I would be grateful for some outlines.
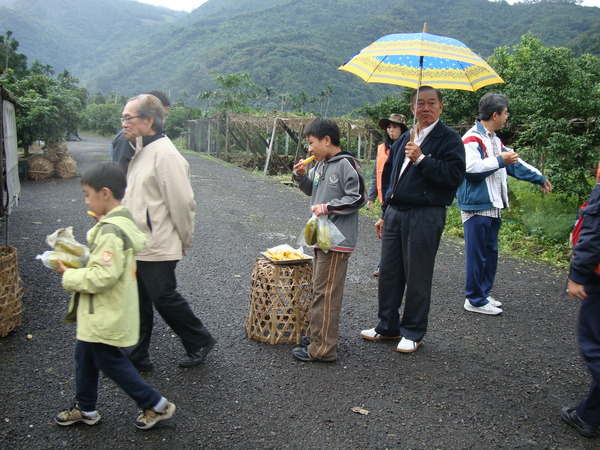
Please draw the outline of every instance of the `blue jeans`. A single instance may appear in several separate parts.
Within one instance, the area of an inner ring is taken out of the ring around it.
[[[110,378],[130,396],[137,404],[139,408],[150,408],[156,405],[161,399],[161,395],[153,388],[145,382],[121,348],[99,343],[93,343],[77,340],[75,351],[76,373],[76,399],[81,410],[86,411],[95,411],[98,395],[99,372],[101,371]]]
[[[463,223],[466,252],[466,280],[465,295],[472,305],[478,307],[483,306],[488,303],[487,299],[493,287],[498,263],[498,236],[502,221],[501,219],[475,215]]]

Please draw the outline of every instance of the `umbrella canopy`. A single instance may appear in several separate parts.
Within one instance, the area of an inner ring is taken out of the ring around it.
[[[358,75],[366,82],[394,84],[414,88],[426,85],[439,89],[455,89],[475,91],[489,84],[505,83],[492,68],[479,56],[472,51],[464,44],[456,39],[434,35],[423,32],[411,34],[390,34],[379,39],[359,52],[338,68]]]

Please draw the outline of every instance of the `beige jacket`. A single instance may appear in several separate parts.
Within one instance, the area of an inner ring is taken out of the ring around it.
[[[147,236],[146,246],[139,252],[136,259],[140,261],[166,261],[181,260],[182,251],[191,245],[194,229],[195,204],[194,195],[191,185],[189,165],[167,136],[137,137],[135,154],[130,163],[127,175],[127,187],[123,203],[129,208],[137,225]]]

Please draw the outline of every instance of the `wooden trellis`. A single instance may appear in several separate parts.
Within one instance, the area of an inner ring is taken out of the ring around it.
[[[187,144],[189,149],[227,160],[234,153],[245,153],[265,156],[264,174],[266,174],[270,164],[276,163],[280,165],[283,156],[292,156],[294,161],[304,156],[302,135],[304,127],[315,118],[311,117],[285,116],[258,116],[247,114],[220,113],[210,117],[188,121]],[[349,150],[360,159],[370,161],[376,156],[376,147],[383,137],[381,131],[373,124],[363,121],[347,119],[334,119],[340,128],[341,136],[345,141],[344,150]],[[279,136],[286,136],[282,140],[284,145],[280,144]],[[295,146],[291,150],[290,145]]]

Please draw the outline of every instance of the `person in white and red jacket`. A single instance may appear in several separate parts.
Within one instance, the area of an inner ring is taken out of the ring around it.
[[[552,185],[538,170],[521,159],[512,149],[505,147],[495,132],[504,127],[508,118],[508,100],[502,93],[488,93],[481,98],[479,106],[479,117],[475,124],[463,137],[466,161],[466,175],[457,192],[457,199],[463,222],[466,252],[466,280],[464,309],[471,312],[493,315],[502,314],[502,304],[491,296],[495,278],[498,260],[498,235],[502,221],[501,210],[508,206],[508,197],[507,174],[519,179],[540,185],[542,192],[546,193],[552,191]]]

